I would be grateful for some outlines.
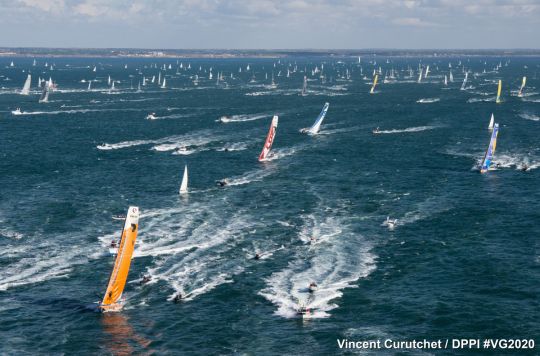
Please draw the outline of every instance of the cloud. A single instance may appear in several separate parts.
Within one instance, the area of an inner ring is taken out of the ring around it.
[[[424,21],[419,18],[413,17],[406,17],[402,18],[396,18],[391,21],[393,24],[398,25],[404,26],[421,27],[428,27],[437,26],[437,24],[430,22]]]

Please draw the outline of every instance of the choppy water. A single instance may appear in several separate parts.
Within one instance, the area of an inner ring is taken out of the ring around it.
[[[3,353],[130,353],[134,352],[291,354],[338,353],[336,338],[371,339],[530,337],[539,335],[540,189],[538,184],[540,161],[540,81],[536,79],[540,57],[462,58],[392,58],[390,63],[379,57],[376,64],[347,59],[340,63],[332,58],[182,60],[182,70],[173,59],[37,59],[38,65],[32,68],[32,59],[0,59],[0,327]],[[110,216],[124,213],[129,204],[141,207],[140,233],[125,295],[129,301],[122,312],[103,315],[92,311],[92,304],[102,298],[113,262],[107,246],[118,235],[122,225]],[[501,126],[495,160],[500,167],[482,176],[475,170],[490,140],[487,128],[492,111]],[[280,116],[272,159],[260,164],[257,159],[273,114]],[[380,65],[384,71],[396,68],[400,77],[378,86],[375,96],[369,94],[371,74]],[[159,70],[150,65],[172,64],[166,72],[167,90],[150,83],[139,93],[135,90],[143,75],[157,78]],[[327,100],[331,106],[318,136],[299,134],[299,129],[310,126]],[[38,104],[37,76],[57,82],[48,104]],[[430,76],[420,84],[408,77],[407,66],[417,69],[419,61],[432,66]],[[190,166],[190,196],[177,196],[184,164]],[[301,304],[316,308],[314,318],[304,322],[295,315]],[[30,69],[34,79],[31,96],[17,95]],[[455,80],[445,89],[441,83],[451,61]],[[471,71],[467,90],[459,90],[464,75],[458,61]],[[497,79],[503,79],[503,104],[495,105]],[[399,220],[393,232],[380,225],[388,215]],[[523,75],[529,77],[524,97],[515,96]],[[176,305],[169,300],[178,292],[190,293],[186,301]],[[305,67],[309,78],[307,96],[300,96]],[[153,275],[152,282],[141,287],[137,280],[145,273]],[[324,63],[325,82],[310,71]],[[313,280],[320,288],[311,297],[306,288]],[[226,178],[231,182],[226,188],[217,188],[215,181]],[[116,91],[108,91],[107,76],[115,80]],[[90,92],[81,80],[94,80]],[[224,81],[216,85],[217,72],[223,72]],[[252,259],[256,252],[264,253],[261,261]],[[273,70],[277,88],[269,86]],[[216,122],[223,114],[229,117],[226,123]],[[158,120],[144,120],[153,111]],[[531,167],[527,173],[520,170],[524,163]],[[504,64],[497,73],[492,69],[500,62]],[[19,106],[23,115],[10,115]],[[208,80],[210,66],[215,77]],[[371,134],[379,126],[381,135]],[[199,85],[192,84],[197,73]]]

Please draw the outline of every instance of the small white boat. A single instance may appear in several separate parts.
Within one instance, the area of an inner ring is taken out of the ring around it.
[[[158,118],[154,115],[157,115],[154,113],[150,113],[152,114],[148,114],[146,117],[147,120],[155,120]]]
[[[398,220],[396,219],[390,219],[388,215],[386,219],[382,224],[382,226],[387,226],[390,230],[394,229],[396,225]]]
[[[316,283],[315,282],[311,282],[308,288],[308,291],[311,293],[315,293],[313,292],[317,291],[318,287]]]
[[[17,109],[10,112],[14,115],[22,115],[22,112],[20,108],[17,108]]]

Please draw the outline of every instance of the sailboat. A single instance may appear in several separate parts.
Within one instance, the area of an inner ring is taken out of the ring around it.
[[[87,90],[90,91],[91,89],[91,85],[92,81],[90,80],[89,79],[88,88]]]
[[[496,98],[496,103],[501,103],[501,96],[502,84],[502,80],[499,80],[498,85],[497,97]]]
[[[522,84],[520,88],[518,93],[518,97],[522,97],[524,86],[525,88],[526,82],[526,76],[524,76],[522,80]]]
[[[141,85],[140,80],[138,83],[137,92],[141,92]]]
[[[179,191],[180,194],[184,194],[188,193],[188,170],[187,165],[185,165],[184,174],[183,172],[183,177]]]
[[[110,87],[111,83],[111,78],[109,74],[108,79],[108,84]]]
[[[449,80],[450,82],[454,82],[454,80],[453,75],[451,69],[449,72]]]
[[[300,132],[311,134],[313,135],[317,134],[324,119],[327,113],[329,107],[329,103],[327,102],[326,102],[322,110],[312,126],[308,129],[304,129]]]
[[[28,74],[27,78],[23,87],[21,91],[21,94],[24,95],[29,95],[29,91],[31,86],[31,76],[32,75]]]
[[[274,114],[267,137],[261,153],[259,157],[259,161],[263,161],[263,160],[267,159],[269,153],[271,149],[274,139],[278,123],[278,116]]]
[[[304,76],[303,86],[301,95],[304,96],[308,95],[307,94],[306,91],[307,93],[307,76]]]
[[[372,86],[370,90],[370,94],[374,94],[378,79],[378,74],[375,74]]]
[[[468,77],[468,72],[465,72],[465,75],[464,80],[460,89],[461,90],[465,90],[466,85]]]
[[[161,72],[159,72],[158,77],[158,85],[161,85]]]
[[[444,85],[447,86],[448,84],[447,75],[445,75],[444,78]]]
[[[491,137],[489,145],[484,157],[482,165],[480,171],[482,173],[487,173],[492,162],[493,156],[494,152],[495,154],[498,132],[499,128],[499,124],[495,122]]]
[[[421,83],[422,75],[422,71],[423,73],[422,69],[420,69],[419,76],[417,82],[417,83]]]
[[[43,89],[42,93],[39,99],[39,103],[46,103],[48,102],[49,92],[49,87],[48,83],[45,83]]]
[[[492,113],[488,127],[489,130],[493,130],[494,126],[494,114]]]
[[[109,281],[108,286],[102,301],[99,304],[100,311],[105,312],[120,311],[124,303],[122,296],[127,279],[138,231],[139,210],[138,207],[130,206],[125,221],[120,242],[113,269]]]
[[[428,65],[425,72],[424,78],[427,79],[429,72],[429,67],[430,69],[429,65]]]
[[[161,88],[165,89],[166,87],[166,78],[164,78],[163,81]]]

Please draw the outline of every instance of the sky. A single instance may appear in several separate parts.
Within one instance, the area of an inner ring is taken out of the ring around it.
[[[540,0],[0,0],[0,47],[152,48],[187,49],[352,49],[377,48],[421,49],[447,49],[540,48]]]

